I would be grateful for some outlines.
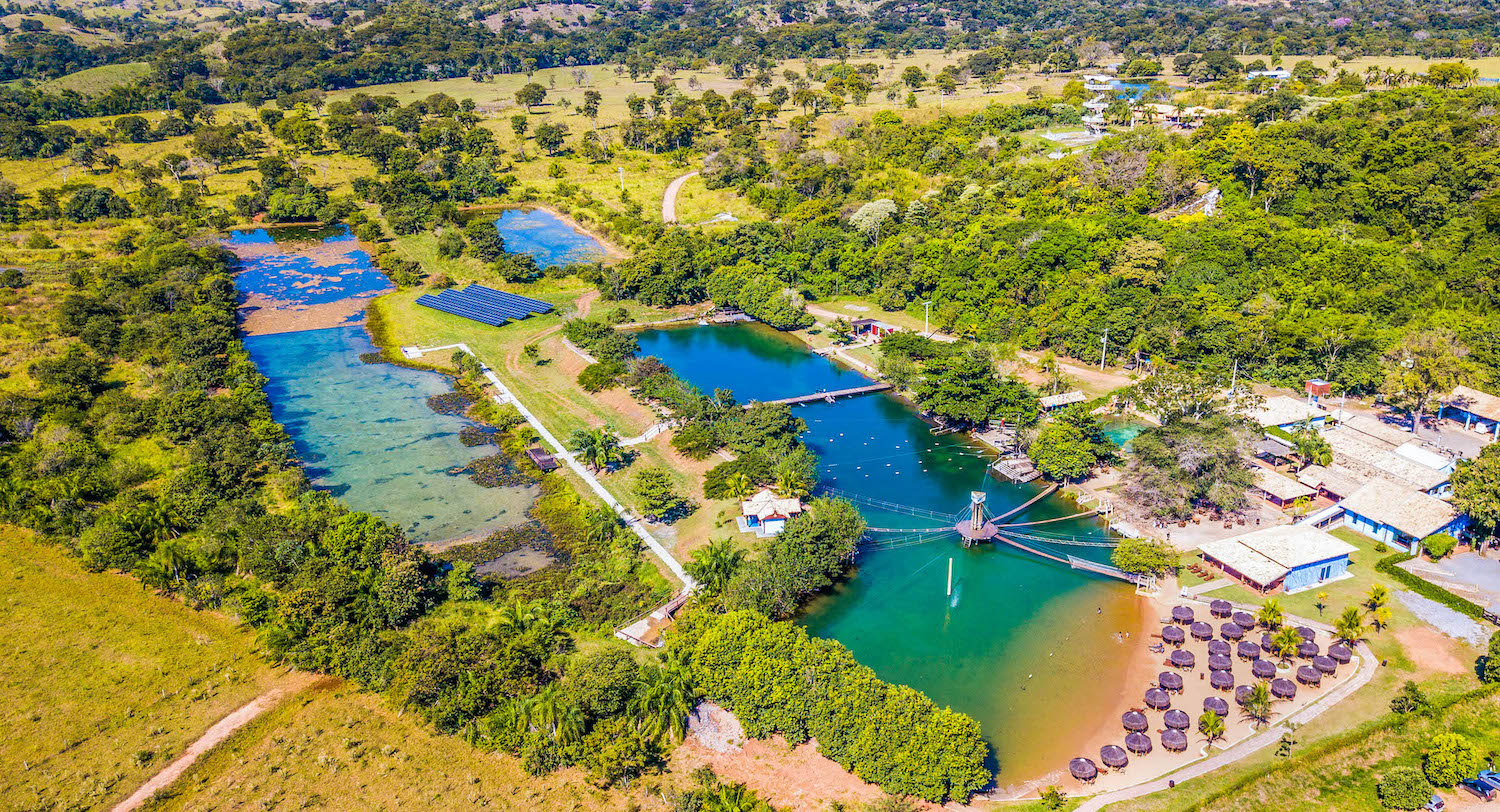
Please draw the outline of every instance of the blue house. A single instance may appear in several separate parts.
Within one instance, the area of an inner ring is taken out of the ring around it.
[[[1466,429],[1489,434],[1493,437],[1500,438],[1500,399],[1483,391],[1464,386],[1457,386],[1439,410],[1438,417],[1461,422]]]
[[[1264,594],[1280,590],[1290,594],[1349,577],[1349,556],[1356,548],[1311,525],[1298,524],[1266,528],[1232,538],[1204,543],[1198,547],[1204,560]]]
[[[1339,506],[1344,509],[1344,525],[1368,537],[1414,553],[1418,550],[1421,540],[1436,533],[1444,533],[1458,537],[1468,527],[1468,517],[1459,513],[1452,505],[1434,496],[1394,480],[1379,477],[1371,480],[1350,494]]]

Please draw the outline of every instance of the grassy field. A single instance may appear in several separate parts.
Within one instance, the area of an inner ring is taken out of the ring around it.
[[[0,582],[5,584],[0,620],[0,708],[0,807],[7,809],[66,809],[104,807],[122,798],[176,756],[214,722],[266,690],[276,673],[252,653],[252,638],[229,619],[157,597],[126,576],[86,573],[60,549],[35,542],[25,532],[5,527],[0,530]]]
[[[84,95],[92,95],[102,93],[114,87],[127,85],[147,75],[151,71],[147,62],[128,62],[90,68],[51,80],[36,83],[35,87],[48,93],[59,93],[66,90],[71,90]]]

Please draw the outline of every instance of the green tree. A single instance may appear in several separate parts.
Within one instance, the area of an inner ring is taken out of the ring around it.
[[[1251,689],[1245,700],[1241,705],[1242,714],[1257,728],[1262,727],[1269,723],[1272,706],[1272,699],[1267,682],[1256,681],[1252,684]]]
[[[1334,627],[1337,638],[1349,644],[1354,644],[1364,637],[1365,628],[1360,610],[1356,607],[1350,606],[1335,620]]]
[[[914,64],[905,68],[901,75],[901,82],[912,90],[919,90],[927,80],[927,74]]]
[[[654,740],[679,740],[686,734],[687,718],[697,703],[699,695],[687,665],[680,661],[669,661],[665,666],[641,668],[630,710],[640,730]]]
[[[1013,378],[1000,379],[988,354],[977,348],[934,363],[925,378],[915,385],[914,393],[920,408],[940,418],[945,424],[958,427],[982,426],[994,419],[1003,419],[1012,424],[1028,425],[1035,420],[1039,407],[1036,396],[1021,382]]]
[[[736,547],[732,539],[725,538],[711,541],[708,545],[693,552],[690,559],[684,566],[685,571],[697,581],[708,594],[719,594],[726,588],[745,559],[745,551]]]
[[[674,490],[669,472],[662,467],[650,467],[639,472],[632,486],[632,491],[640,501],[640,510],[647,515],[674,519],[678,514],[690,511],[691,504]]]
[[[1428,712],[1430,708],[1430,702],[1426,695],[1414,681],[1407,680],[1390,702],[1392,712],[1403,715]]]
[[[1284,662],[1289,662],[1297,653],[1299,646],[1303,642],[1301,636],[1295,628],[1285,627],[1272,634],[1271,643],[1272,651]]]
[[[1426,407],[1437,394],[1449,392],[1470,372],[1469,347],[1451,330],[1444,327],[1408,332],[1385,354],[1384,361],[1387,371],[1382,390],[1392,405],[1412,410],[1414,432],[1420,431],[1422,418]]]
[[[1460,460],[1451,477],[1454,505],[1478,524],[1484,526],[1493,534],[1500,525],[1500,443],[1492,443],[1485,446],[1477,457]]]
[[[1434,735],[1425,748],[1423,763],[1423,772],[1428,781],[1437,786],[1450,787],[1476,774],[1484,765],[1483,754],[1474,744],[1461,734],[1450,732],[1442,732]]]
[[[1331,446],[1321,433],[1309,426],[1303,426],[1294,436],[1294,449],[1299,461],[1299,470],[1313,464],[1324,466],[1329,465],[1333,459],[1333,452]]]
[[[1061,420],[1052,420],[1045,424],[1028,450],[1028,454],[1038,469],[1044,474],[1054,479],[1073,480],[1087,476],[1098,462],[1097,449],[1093,441],[1077,426]]]
[[[1145,538],[1125,538],[1112,550],[1111,561],[1117,567],[1126,572],[1144,574],[1162,574],[1176,569],[1179,563],[1179,552],[1168,543],[1160,540]]]
[[[529,115],[533,107],[544,103],[548,91],[540,84],[531,81],[514,93],[517,103],[523,106]]]
[[[1377,784],[1377,793],[1380,801],[1386,808],[1402,810],[1417,810],[1425,806],[1432,794],[1432,786],[1420,770],[1414,767],[1399,766],[1388,769]]]
[[[1265,601],[1258,613],[1258,622],[1268,630],[1274,630],[1280,627],[1285,621],[1285,614],[1279,599],[1271,598]]]
[[[1497,632],[1490,637],[1486,653],[1481,659],[1481,666],[1480,670],[1481,680],[1486,683],[1493,683],[1500,682],[1500,632]]]
[[[619,443],[618,437],[605,426],[590,430],[576,430],[570,438],[569,447],[579,461],[597,471],[624,459],[624,452]]]
[[[1198,729],[1210,745],[1225,735],[1226,729],[1223,718],[1213,711],[1206,711],[1200,715],[1198,722]]]

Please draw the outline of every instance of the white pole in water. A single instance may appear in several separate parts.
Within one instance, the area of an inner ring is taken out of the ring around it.
[[[952,591],[952,581],[953,559],[950,557],[948,561],[947,592],[947,596],[951,597]]]

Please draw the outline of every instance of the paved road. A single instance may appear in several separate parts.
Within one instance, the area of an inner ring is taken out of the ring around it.
[[[700,173],[695,170],[678,177],[671,181],[664,194],[662,205],[662,218],[664,223],[672,224],[677,222],[676,205],[676,199],[683,185],[691,178],[696,176]]]

